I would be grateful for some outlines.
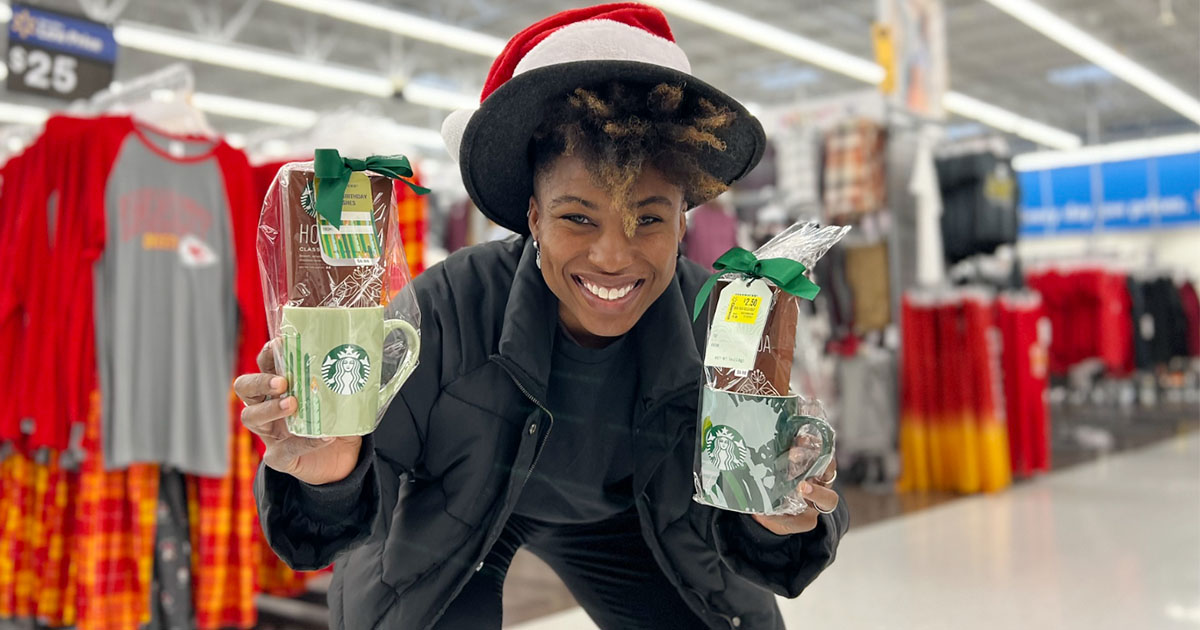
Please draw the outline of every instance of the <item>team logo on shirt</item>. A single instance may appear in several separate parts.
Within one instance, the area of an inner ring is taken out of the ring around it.
[[[178,239],[178,252],[184,266],[196,268],[211,266],[219,262],[219,258],[213,250],[202,240],[193,235],[187,235]]]
[[[345,344],[333,348],[326,356],[322,364],[321,372],[323,380],[330,390],[341,395],[353,395],[361,391],[366,384],[370,375],[371,366],[367,352],[361,347],[353,344]]]
[[[750,452],[743,439],[737,431],[725,425],[717,425],[709,428],[705,435],[705,452],[710,461],[717,470],[726,471],[739,469],[748,467]]]

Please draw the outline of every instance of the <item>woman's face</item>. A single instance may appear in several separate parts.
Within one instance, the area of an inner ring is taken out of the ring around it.
[[[586,345],[604,345],[611,338],[626,334],[667,287],[674,276],[677,252],[686,228],[684,194],[680,187],[666,180],[658,170],[645,168],[634,185],[630,203],[638,224],[632,236],[626,234],[621,210],[608,191],[596,186],[584,160],[574,156],[558,158],[536,177],[529,215],[530,229],[541,248],[542,272],[547,284],[559,301],[559,318],[577,341]]]

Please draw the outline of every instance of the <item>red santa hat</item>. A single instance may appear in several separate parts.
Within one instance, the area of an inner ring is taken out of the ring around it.
[[[688,57],[676,43],[665,16],[657,8],[635,3],[617,3],[564,11],[537,22],[513,37],[491,66],[478,108],[452,112],[444,121],[441,132],[451,155],[459,162],[466,188],[481,211],[499,224],[518,233],[528,233],[526,217],[533,176],[528,152],[530,139],[541,121],[547,100],[566,94],[577,88],[617,80],[649,84],[668,83],[679,85],[737,113],[734,124],[719,134],[726,143],[726,150],[708,152],[701,158],[708,171],[730,183],[748,173],[761,157],[766,141],[760,124],[733,98],[692,76]]]

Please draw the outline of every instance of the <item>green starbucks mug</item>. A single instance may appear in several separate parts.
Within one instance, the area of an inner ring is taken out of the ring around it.
[[[289,383],[289,394],[297,397],[297,412],[287,419],[288,432],[301,437],[332,437],[366,435],[377,427],[379,410],[387,405],[417,365],[421,340],[417,330],[406,321],[385,318],[384,307],[347,308],[285,306],[280,327],[281,347],[285,374]],[[406,337],[405,354],[399,361],[395,372],[386,383],[381,383],[385,339],[394,330]]]
[[[696,502],[731,511],[762,514],[796,514],[807,509],[796,487],[801,480],[820,476],[834,456],[835,432],[827,422],[819,418],[801,413],[801,398],[797,396],[766,396],[735,393],[705,387],[702,393],[694,474]]]

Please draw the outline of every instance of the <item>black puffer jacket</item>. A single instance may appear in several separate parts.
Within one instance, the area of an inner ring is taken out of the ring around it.
[[[329,599],[335,629],[420,629],[430,628],[477,568],[502,529],[545,442],[554,439],[552,416],[544,407],[558,306],[535,265],[529,238],[514,238],[461,251],[413,281],[422,314],[422,361],[363,450],[366,473],[356,507],[336,522],[317,522],[302,510],[301,488],[295,478],[261,469],[256,490],[263,527],[271,547],[295,569],[316,569],[338,559]],[[704,329],[691,324],[688,307],[706,276],[699,266],[681,259],[675,279],[634,328],[640,380],[634,413],[634,494],[645,538],[660,567],[710,628],[776,629],[784,627],[772,592],[795,597],[830,563],[849,519],[844,506],[824,517],[813,533],[777,538],[744,516],[693,503],[692,470]]]

